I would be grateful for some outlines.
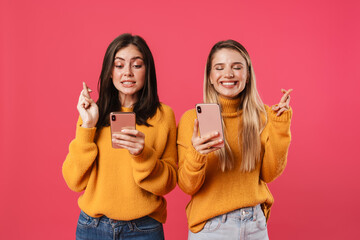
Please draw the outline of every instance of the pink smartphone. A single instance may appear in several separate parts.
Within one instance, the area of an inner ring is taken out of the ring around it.
[[[134,112],[111,112],[110,115],[110,120],[111,136],[115,133],[120,133],[122,129],[136,129],[136,116]],[[122,148],[116,145],[112,142],[112,147],[115,148]]]
[[[220,108],[218,104],[207,103],[203,103],[201,104],[197,104],[196,106],[196,110],[197,116],[199,123],[199,128],[200,136],[203,136],[209,133],[216,131],[220,133],[220,136],[216,139],[224,139],[223,129],[221,115]],[[220,143],[214,147],[224,147],[224,142]]]

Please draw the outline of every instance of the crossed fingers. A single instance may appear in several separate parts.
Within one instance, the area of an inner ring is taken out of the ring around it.
[[[273,106],[272,109],[273,110],[276,112],[277,112],[277,116],[279,116],[285,111],[289,109],[290,109],[290,104],[289,106],[290,100],[290,94],[293,90],[294,89],[290,89],[288,90],[283,89],[281,90],[284,95],[282,97],[279,103],[278,104]]]
[[[83,90],[81,92],[79,99],[79,103],[84,109],[88,109],[93,102],[94,104],[94,102],[91,97],[89,93],[93,91],[89,88],[88,88],[85,82],[83,82]]]

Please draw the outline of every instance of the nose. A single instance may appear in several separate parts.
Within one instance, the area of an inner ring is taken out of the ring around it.
[[[226,68],[225,71],[225,77],[228,78],[233,78],[234,77],[233,70],[230,68]]]
[[[128,64],[124,69],[124,75],[127,76],[133,76],[132,67],[131,69],[131,64]]]

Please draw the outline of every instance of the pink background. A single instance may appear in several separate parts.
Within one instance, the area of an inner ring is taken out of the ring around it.
[[[153,52],[157,69],[160,100],[174,109],[178,122],[183,112],[202,100],[202,85],[204,68],[207,55],[212,45],[217,41],[231,38],[243,43],[251,55],[257,77],[259,90],[264,102],[270,105],[276,103],[281,97],[280,88],[294,88],[291,104],[294,110],[292,129],[293,138],[288,159],[288,164],[284,174],[269,186],[275,198],[275,203],[268,226],[270,239],[356,239],[358,235],[360,209],[357,202],[360,198],[358,140],[359,132],[360,102],[358,96],[360,81],[359,58],[360,54],[359,1],[316,1],[312,0],[296,1],[277,0],[271,1],[228,1],[197,1],[193,0],[171,1],[90,1],[1,0],[0,5],[0,181],[0,239],[74,239],[79,209],[77,205],[78,194],[69,190],[62,177],[61,167],[67,153],[70,141],[74,138],[77,116],[76,103],[84,81],[95,90],[106,46],[119,34],[129,32],[143,36]],[[187,239],[187,226],[184,208],[189,198],[177,188],[167,196],[168,202],[168,218],[165,229],[167,239]]]

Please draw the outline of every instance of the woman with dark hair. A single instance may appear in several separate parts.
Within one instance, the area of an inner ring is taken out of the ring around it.
[[[84,82],[77,106],[80,116],[77,123],[75,139],[70,143],[69,152],[63,165],[63,176],[70,189],[77,192],[85,191],[77,200],[81,211],[77,226],[76,239],[145,239],[164,239],[163,225],[166,219],[166,201],[163,196],[172,190],[176,185],[177,178],[176,171],[176,126],[174,114],[171,108],[159,102],[158,98],[154,60],[151,52],[146,43],[141,37],[129,34],[122,34],[111,43],[106,51],[98,84],[99,92],[99,98],[96,104],[90,95],[91,91]],[[136,129],[123,129],[121,133],[111,134],[110,125],[110,112],[136,112]]]
[[[286,165],[288,150],[291,138],[290,127],[292,111],[289,105],[291,89],[287,91],[282,90],[283,95],[279,103],[271,108],[263,104],[257,90],[254,71],[248,52],[241,44],[233,40],[217,42],[211,50],[207,60],[204,81],[204,102],[220,104],[225,139],[219,139],[219,132],[214,132],[199,136],[199,122],[197,121],[195,109],[187,111],[181,118],[178,128],[178,154],[179,159],[178,184],[183,191],[191,196],[191,200],[186,209],[189,228],[189,240],[234,239],[245,239],[261,240],[268,239],[266,220],[269,216],[270,208],[273,203],[273,198],[266,183],[271,182],[282,173]]]

